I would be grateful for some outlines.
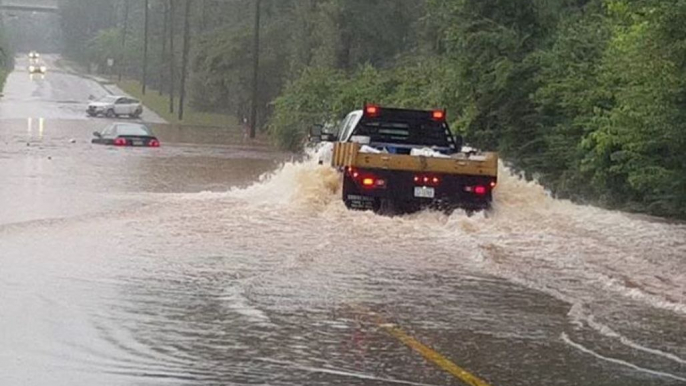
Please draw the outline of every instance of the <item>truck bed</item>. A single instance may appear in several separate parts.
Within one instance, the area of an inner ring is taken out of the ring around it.
[[[475,156],[469,157],[463,154],[448,158],[378,153],[365,153],[360,151],[362,145],[355,143],[339,143],[334,144],[332,167],[350,167],[370,169],[392,170],[414,172],[425,172],[471,176],[480,176],[497,177],[498,167],[498,157],[496,153],[481,153]]]

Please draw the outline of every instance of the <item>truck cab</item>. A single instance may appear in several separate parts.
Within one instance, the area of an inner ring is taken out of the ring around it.
[[[453,135],[447,123],[445,110],[434,110],[430,111],[386,108],[375,105],[366,105],[364,109],[351,112],[341,123],[335,137],[333,146],[328,146],[320,157],[322,164],[330,164],[341,172],[343,181],[342,198],[348,209],[371,210],[381,213],[409,213],[429,207],[450,212],[456,208],[464,208],[470,211],[490,208],[493,190],[497,182],[497,155],[493,153],[462,152],[462,139]],[[323,139],[320,131],[311,136]]]
[[[392,154],[410,154],[413,149],[430,148],[443,154],[453,154],[461,151],[462,141],[460,137],[456,140],[447,124],[444,110],[426,111],[383,108],[375,105],[367,105],[364,110],[358,110],[351,113],[343,120],[339,129],[338,142],[357,142],[380,150],[384,150]]]

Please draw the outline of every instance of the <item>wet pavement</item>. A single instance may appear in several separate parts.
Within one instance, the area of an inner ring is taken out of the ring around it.
[[[346,211],[337,194],[338,176],[326,168],[248,142],[226,130],[151,124],[164,145],[158,149],[109,148],[90,144],[90,133],[105,126],[108,120],[86,118],[80,104],[101,85],[73,74],[48,72],[41,86],[18,66],[0,100],[0,385],[397,385],[466,385],[450,371],[452,363],[479,378],[479,385],[637,385],[686,385],[686,226],[580,206],[550,198],[538,185],[524,182],[504,169],[492,216],[427,213],[391,218]],[[422,357],[422,346],[432,349],[430,359]]]

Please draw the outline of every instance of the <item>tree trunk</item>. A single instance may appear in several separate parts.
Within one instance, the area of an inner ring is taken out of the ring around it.
[[[130,5],[130,0],[125,0],[124,19],[124,24],[122,34],[122,45],[121,52],[119,60],[119,68],[118,81],[121,82],[124,69],[125,65],[126,47],[126,42],[128,30],[128,24]]]
[[[143,63],[142,86],[142,94],[145,95],[147,88],[147,80],[148,58],[148,48],[149,26],[149,0],[145,0],[144,3],[144,42]]]
[[[163,12],[164,12],[162,40],[162,45],[161,58],[160,63],[162,64],[162,68],[164,68],[164,64],[167,60],[167,40],[169,20],[169,9],[168,4],[165,0],[163,3]],[[165,89],[165,71],[159,71],[159,82],[158,87],[159,95],[162,96]]]
[[[184,27],[184,37],[183,44],[182,63],[181,86],[180,93],[178,119],[183,121],[184,111],[184,107],[186,95],[186,87],[188,60],[190,45],[190,10],[191,0],[185,0]]]
[[[208,5],[207,6],[208,0],[202,0],[202,30],[205,31],[208,29],[208,9],[207,11]]]
[[[170,81],[169,85],[170,89],[170,102],[169,109],[170,113],[174,113],[175,97],[175,56],[174,52],[175,50],[174,45],[175,25],[174,21],[175,11],[175,0],[168,0],[170,13],[169,19],[170,21],[169,25],[169,29],[170,51],[169,65],[170,71]]]
[[[259,94],[258,90],[259,84],[259,60],[260,38],[260,17],[261,11],[260,4],[261,0],[255,0],[254,31],[253,54],[253,72],[252,93],[252,97],[250,117],[250,138],[256,138],[257,120],[258,112],[257,110]]]

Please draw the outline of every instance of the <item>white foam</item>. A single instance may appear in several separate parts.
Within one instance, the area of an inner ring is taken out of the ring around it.
[[[638,343],[623,335],[604,324],[597,321],[594,315],[589,314],[584,305],[576,303],[569,309],[568,316],[572,324],[580,330],[585,324],[604,337],[617,340],[622,344],[636,350],[653,355],[662,357],[681,364],[686,364],[686,360],[674,354],[645,346]]]
[[[380,229],[380,235],[392,234],[400,228],[417,236],[431,237],[434,243],[453,245],[459,239],[464,248],[474,248],[472,264],[489,273],[547,293],[571,304],[620,297],[681,314],[686,314],[686,260],[686,226],[660,222],[556,199],[536,181],[527,181],[500,164],[498,185],[495,191],[494,212],[489,216],[478,214],[469,218],[463,211],[457,211],[451,216],[429,211],[413,215],[390,219],[381,218],[367,213],[346,214],[340,198],[340,174],[331,167],[319,165],[315,154],[301,161],[285,163],[277,171],[262,176],[258,182],[247,188],[235,189],[223,194],[203,193],[206,198],[224,197],[244,201],[246,205],[267,206],[267,211],[277,210],[305,221],[312,214],[328,217],[334,222],[354,220],[361,229],[368,222]]]
[[[604,356],[595,352],[592,350],[587,348],[582,345],[571,340],[567,334],[563,332],[560,336],[561,340],[570,346],[580,351],[590,355],[598,359],[633,369],[637,371],[665,378],[669,378],[674,380],[686,382],[686,378],[681,377],[673,374],[645,368],[639,366],[623,360]]]

